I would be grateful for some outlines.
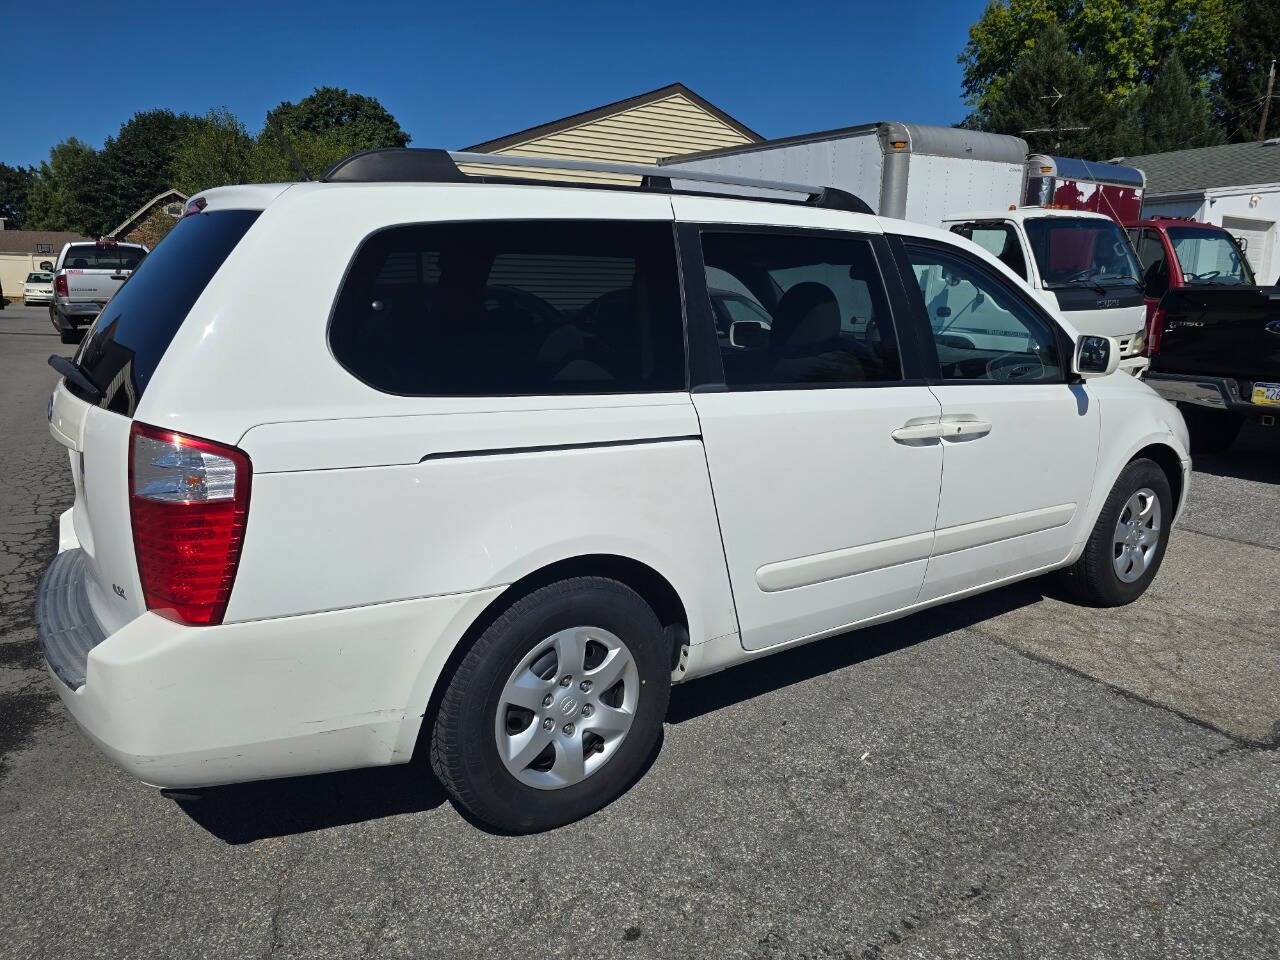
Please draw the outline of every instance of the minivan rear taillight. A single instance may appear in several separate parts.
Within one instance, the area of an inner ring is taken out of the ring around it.
[[[251,467],[247,454],[236,448],[134,422],[130,434],[129,484],[132,531],[141,585],[148,609],[177,622],[196,625],[214,625],[222,621],[233,584],[243,542],[249,502]]]
[[[55,277],[55,295],[59,297],[65,298],[69,297],[68,281],[66,275],[60,274]]]

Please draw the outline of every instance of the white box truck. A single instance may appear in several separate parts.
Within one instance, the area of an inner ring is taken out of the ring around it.
[[[1136,375],[1147,367],[1142,352],[1145,324],[1145,309],[1139,264],[1124,232],[1113,218],[1089,209],[1089,199],[1102,191],[1045,189],[1046,182],[1058,168],[1042,155],[1028,156],[1028,145],[1021,138],[957,128],[893,122],[879,122],[672,158],[661,163],[672,169],[673,181],[694,190],[697,185],[680,183],[677,170],[688,169],[782,181],[822,183],[856,194],[878,214],[948,229],[982,245],[1024,278],[1043,303],[1066,314],[1080,332],[1115,337],[1121,344],[1122,368]],[[965,304],[947,303],[935,322],[946,327],[949,334],[964,337]],[[1081,164],[1081,169],[1102,168],[1107,179],[1141,184],[1141,171],[1107,165]],[[1086,177],[1074,176],[1073,184],[1087,183]]]

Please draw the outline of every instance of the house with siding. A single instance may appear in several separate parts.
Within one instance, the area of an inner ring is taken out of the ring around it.
[[[537,157],[558,157],[626,163],[653,164],[666,157],[761,142],[762,136],[679,82],[639,95],[465,148],[469,151]],[[517,166],[473,168],[461,167],[469,173],[591,182],[636,183],[637,177],[579,171],[536,171]]]

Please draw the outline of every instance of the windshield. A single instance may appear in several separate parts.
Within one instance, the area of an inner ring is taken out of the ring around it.
[[[1141,273],[1137,260],[1127,239],[1114,221],[1098,218],[1043,217],[1025,220],[1025,228],[1044,286],[1048,288],[1082,285],[1126,284],[1139,285]]]
[[[32,272],[27,275],[26,282],[29,283],[37,283],[48,282],[52,280],[52,275],[47,273]]]
[[[95,244],[80,244],[69,247],[62,266],[66,269],[134,270],[145,254],[141,248],[109,245],[100,246]]]
[[[1183,283],[1190,284],[1240,285],[1255,286],[1253,274],[1232,237],[1226,232],[1211,229],[1188,227],[1174,227],[1167,230],[1183,276]]]

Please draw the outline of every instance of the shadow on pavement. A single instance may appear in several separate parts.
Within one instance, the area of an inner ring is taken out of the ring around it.
[[[174,799],[181,810],[200,826],[228,844],[244,844],[270,837],[285,836],[433,809],[446,800],[445,792],[426,764],[415,762],[396,766],[372,768],[328,774],[217,787],[192,792],[192,798]]]
[[[228,844],[240,844],[433,809],[446,801],[446,794],[426,763],[416,760],[409,764],[202,789],[173,800],[198,825]],[[943,606],[896,621],[834,637],[770,656],[674,688],[666,722],[679,723],[808,679],[898,651],[1059,594],[1052,580],[1036,579]],[[661,740],[635,778],[639,780],[661,751]],[[502,833],[471,819],[462,809],[459,814],[487,833]]]
[[[1247,422],[1233,447],[1224,454],[1214,455],[1199,453],[1193,449],[1192,455],[1195,471],[1214,475],[1252,481],[1280,484],[1280,427],[1265,427]]]
[[[667,720],[671,723],[679,723],[757,696],[910,647],[1039,601],[1045,597],[1065,598],[1052,578],[1038,578],[924,611],[905,618],[835,636],[759,659],[673,688]]]

